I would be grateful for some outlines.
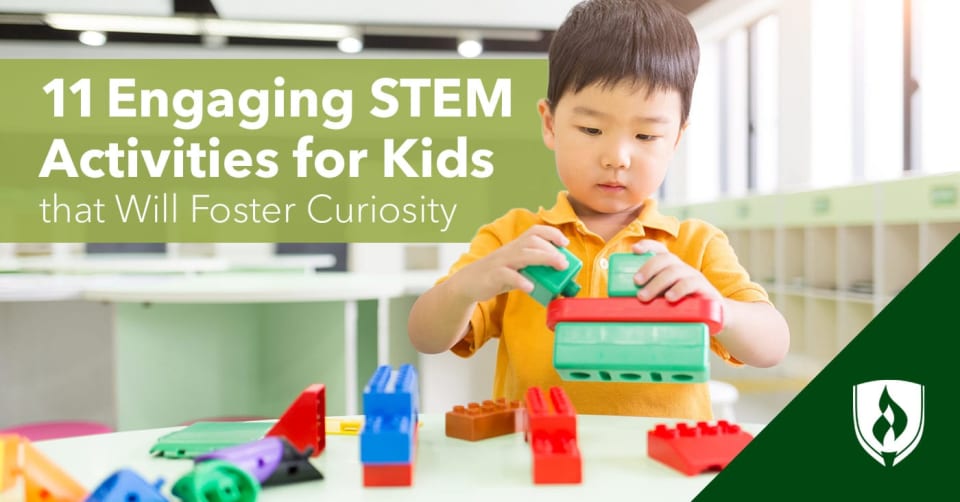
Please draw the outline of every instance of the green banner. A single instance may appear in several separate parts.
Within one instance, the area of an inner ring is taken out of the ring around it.
[[[960,436],[952,428],[956,422],[948,409],[957,399],[957,359],[960,349],[955,289],[960,272],[960,238],[956,238],[808,385],[701,493],[696,500],[927,500],[956,498],[952,475],[955,469],[952,459],[960,447]]]
[[[0,184],[0,242],[467,242],[480,226],[517,207],[551,206],[560,187],[551,152],[543,146],[536,104],[546,91],[546,60],[449,60],[0,60],[0,141],[2,180]]]

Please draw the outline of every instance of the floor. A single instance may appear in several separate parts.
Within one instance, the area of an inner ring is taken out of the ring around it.
[[[769,369],[749,368],[735,368],[722,364],[713,364],[711,378],[732,384],[738,391],[739,397],[733,407],[736,422],[745,423],[768,423],[788,405],[819,371],[821,367],[814,363],[799,358],[789,357],[777,367]]]
[[[768,423],[797,395],[797,391],[778,391],[774,392],[741,392],[739,401],[734,405],[734,410],[737,421],[743,423]]]

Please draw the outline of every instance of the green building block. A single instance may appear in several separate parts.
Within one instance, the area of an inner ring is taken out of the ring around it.
[[[222,448],[243,444],[262,439],[275,422],[197,422],[183,429],[162,436],[150,450],[150,454],[171,458],[192,458]]]
[[[704,382],[709,379],[708,357],[709,349],[709,334],[707,324],[699,323],[558,323],[555,330],[554,365],[562,379],[570,381],[595,381],[660,383],[681,383]]]
[[[260,484],[250,473],[231,463],[220,460],[210,460],[196,465],[194,469],[179,479],[172,487],[171,493],[186,502],[255,502],[260,491]]]
[[[536,301],[545,306],[558,296],[573,297],[582,289],[574,280],[582,267],[581,260],[563,247],[557,247],[568,261],[568,267],[564,270],[557,270],[551,266],[535,265],[521,269],[520,273],[534,284],[534,289],[530,294]]]
[[[608,297],[632,297],[636,296],[640,288],[634,281],[634,277],[637,272],[646,262],[650,258],[654,256],[654,253],[649,252],[644,254],[626,253],[617,253],[611,254],[609,258],[608,277]]]

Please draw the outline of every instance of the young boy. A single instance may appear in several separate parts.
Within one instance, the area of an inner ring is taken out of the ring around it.
[[[699,58],[699,48],[693,28],[684,15],[659,0],[589,0],[574,7],[554,37],[550,47],[548,97],[538,103],[544,142],[555,153],[557,172],[567,191],[559,193],[555,207],[535,213],[517,208],[479,230],[468,251],[434,287],[420,297],[411,310],[408,329],[412,344],[423,353],[450,351],[467,358],[492,338],[500,338],[493,396],[520,400],[530,386],[563,386],[579,413],[632,415],[707,420],[713,418],[707,384],[563,382],[552,365],[553,334],[545,325],[545,309],[527,294],[533,286],[517,271],[531,265],[547,265],[562,270],[568,263],[555,246],[565,246],[585,264],[575,280],[582,288],[577,297],[606,297],[607,257],[616,252],[656,253],[636,274],[636,284],[646,284],[638,293],[639,302],[662,296],[673,302],[693,293],[723,300],[724,330],[711,338],[711,350],[728,363],[767,367],[777,364],[789,349],[789,329],[761,286],[751,282],[722,231],[700,220],[681,221],[658,213],[655,201],[649,198],[660,187],[686,125]]]

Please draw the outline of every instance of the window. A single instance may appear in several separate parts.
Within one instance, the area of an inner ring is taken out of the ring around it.
[[[687,202],[693,202],[715,199],[720,193],[721,164],[719,155],[720,121],[718,108],[722,100],[719,91],[719,71],[720,47],[714,43],[702,43],[700,68],[693,95],[688,128],[684,138],[685,148],[682,156],[678,151],[677,160],[684,162],[683,183],[676,187],[678,198]]]
[[[720,150],[722,190],[726,195],[744,195],[751,186],[749,182],[749,160],[750,94],[751,90],[750,65],[750,54],[747,29],[738,29],[726,37],[722,43],[723,58],[720,69],[720,87],[721,91],[719,145]]]
[[[779,127],[779,19],[777,15],[768,15],[750,27],[748,40],[750,71],[750,89],[749,134],[747,172],[747,185],[750,190],[756,192],[771,192],[777,189],[779,165],[778,159]]]
[[[853,130],[852,177],[854,181],[870,181],[897,178],[904,169],[904,135],[903,76],[904,72],[903,45],[903,0],[854,0],[852,65],[853,71]]]
[[[960,16],[960,2],[945,0],[904,0],[904,9],[910,19],[911,35],[905,41],[912,57],[909,66],[918,85],[910,103],[912,111],[909,143],[913,150],[911,158],[911,169],[925,173],[934,173],[960,170],[960,151],[955,147],[958,115],[960,111],[960,68],[956,63],[956,50],[960,45],[960,32],[956,24]]]

